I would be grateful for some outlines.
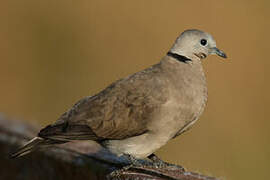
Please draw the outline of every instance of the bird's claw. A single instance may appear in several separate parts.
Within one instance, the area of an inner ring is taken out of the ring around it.
[[[151,154],[151,155],[147,157],[150,159],[151,159],[154,167],[164,169],[179,169],[185,171],[185,169],[181,166],[169,163],[166,162],[157,157],[155,154]]]
[[[139,167],[148,166],[152,164],[151,162],[146,160],[140,159],[138,159],[133,156],[129,154],[123,154],[123,156],[131,163],[127,166],[126,166],[123,168],[127,167],[129,169],[131,167]]]

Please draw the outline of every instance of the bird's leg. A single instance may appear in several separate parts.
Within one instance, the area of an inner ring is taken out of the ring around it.
[[[123,154],[122,157],[124,157],[129,163],[128,165],[126,164],[120,169],[114,171],[110,174],[114,177],[117,177],[124,171],[128,170],[133,167],[141,167],[143,166],[140,161],[133,156],[129,154]]]
[[[183,169],[183,170],[185,169],[181,166],[180,166],[173,164],[168,163],[160,159],[159,157],[152,153],[152,154],[147,157],[151,160],[152,160],[154,166],[160,168],[170,168],[179,169]]]
[[[123,154],[123,155],[130,163],[130,165],[139,166],[141,166],[141,163],[133,156],[129,154]]]
[[[130,163],[130,165],[126,167],[134,166],[136,167],[147,166],[152,165],[152,163],[146,160],[140,159],[138,159],[133,156],[129,154],[123,154],[123,155]]]

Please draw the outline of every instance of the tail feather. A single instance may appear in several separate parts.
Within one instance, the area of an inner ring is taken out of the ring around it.
[[[22,147],[20,148],[15,152],[10,155],[10,158],[16,158],[27,154],[43,146],[43,145],[47,145],[49,144],[48,141],[40,137],[35,137]]]

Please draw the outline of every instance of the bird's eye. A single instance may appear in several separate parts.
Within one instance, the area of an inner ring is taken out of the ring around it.
[[[207,40],[205,39],[201,39],[200,44],[201,42],[201,45],[205,46],[207,44]]]

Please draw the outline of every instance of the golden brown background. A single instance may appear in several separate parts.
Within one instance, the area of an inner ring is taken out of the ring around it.
[[[51,0],[43,1],[27,0],[1,1],[0,10],[0,111],[11,117],[23,119],[43,126],[54,121],[73,104],[82,97],[96,93],[112,82],[120,78],[143,69],[159,61],[169,49],[177,36],[184,30],[190,28],[197,28],[211,33],[217,41],[218,47],[225,51],[229,58],[225,61],[216,56],[211,56],[204,62],[209,88],[209,99],[206,111],[191,131],[169,143],[157,152],[166,161],[180,164],[190,169],[223,178],[235,180],[244,179],[270,179],[269,169],[270,164],[269,125],[270,90],[269,79],[270,73],[269,44],[270,40],[269,33],[270,1],[265,0],[251,1],[224,1],[206,0],[202,1],[188,0],[184,1],[176,0],[165,1],[159,0],[116,0],[112,1],[98,0]]]

